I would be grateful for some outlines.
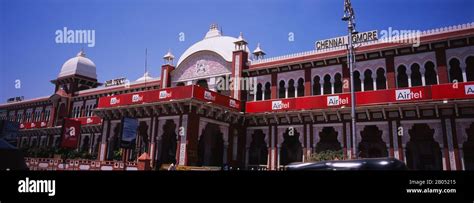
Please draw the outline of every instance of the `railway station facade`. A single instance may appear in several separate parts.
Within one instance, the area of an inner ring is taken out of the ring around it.
[[[134,160],[145,152],[149,154],[152,166],[173,163],[185,166],[221,166],[226,163],[233,167],[247,168],[260,165],[274,171],[289,163],[305,161],[311,154],[329,150],[342,150],[345,159],[355,157],[392,157],[403,161],[413,170],[474,170],[474,23],[421,31],[420,45],[415,47],[411,44],[376,41],[364,43],[357,48],[354,77],[357,115],[356,144],[357,151],[353,151],[350,120],[350,95],[347,50],[343,47],[310,51],[265,59],[261,45],[251,52],[243,36],[233,37],[223,35],[216,25],[212,25],[204,38],[187,49],[174,64],[174,56],[169,52],[165,55],[160,77],[155,78],[146,73],[140,78],[125,85],[105,86],[97,80],[96,65],[83,51],[65,62],[56,78],[50,81],[56,86],[51,96],[0,104],[0,119],[15,121],[20,123],[17,147],[59,147],[64,118],[81,121],[81,131],[76,150],[91,152],[100,161],[112,160],[119,149],[123,118],[137,118],[138,124],[136,148],[122,153],[123,159]],[[234,78],[229,89],[218,88],[224,78]]]

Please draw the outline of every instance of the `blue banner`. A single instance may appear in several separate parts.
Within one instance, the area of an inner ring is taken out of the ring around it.
[[[120,146],[122,148],[126,148],[131,149],[135,147],[136,139],[137,135],[138,123],[138,119],[130,118],[124,118],[122,122],[123,125],[122,134]]]

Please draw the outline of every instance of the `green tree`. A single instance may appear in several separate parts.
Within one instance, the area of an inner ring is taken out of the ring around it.
[[[314,162],[323,161],[338,160],[342,160],[343,158],[343,151],[341,150],[335,151],[331,150],[327,150],[317,153],[313,153],[307,160],[307,162]]]

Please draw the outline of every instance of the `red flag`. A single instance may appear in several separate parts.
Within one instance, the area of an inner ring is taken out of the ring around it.
[[[62,131],[61,148],[76,148],[80,134],[81,128],[81,123],[82,122],[71,119],[69,119],[65,118],[63,126]]]

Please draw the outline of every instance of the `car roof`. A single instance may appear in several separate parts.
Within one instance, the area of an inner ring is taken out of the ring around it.
[[[392,158],[365,158],[367,159],[345,160],[324,161],[318,162],[294,163],[287,166],[287,170],[405,170],[406,168],[404,163],[396,159]]]

